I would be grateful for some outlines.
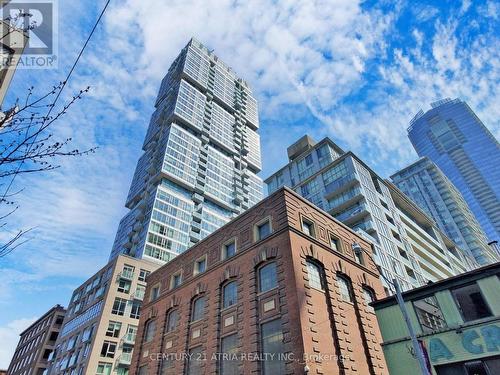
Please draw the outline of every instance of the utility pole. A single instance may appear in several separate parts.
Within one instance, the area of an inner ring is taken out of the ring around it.
[[[393,283],[396,293],[396,298],[397,300],[408,329],[416,357],[423,375],[431,375],[427,367],[423,352],[418,341],[410,320],[408,314],[401,291],[399,284],[397,279],[393,279],[392,285]]]

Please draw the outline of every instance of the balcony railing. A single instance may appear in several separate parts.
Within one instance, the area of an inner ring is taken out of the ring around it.
[[[136,337],[136,333],[128,333],[124,335],[122,339],[124,344],[134,344],[135,342]]]
[[[143,289],[137,289],[132,293],[132,297],[135,299],[142,301],[143,301],[145,294],[145,290]]]
[[[122,279],[131,280],[133,280],[134,275],[134,271],[128,270],[124,270],[118,274],[118,277]]]
[[[335,218],[341,221],[344,221],[359,215],[365,212],[367,212],[367,205],[363,203],[358,205],[357,205],[337,215],[335,215]]]
[[[342,188],[348,189],[346,188],[350,187],[353,183],[353,182],[357,181],[355,175],[353,174],[349,174],[334,181],[325,186],[325,193],[328,200],[335,192]]]
[[[131,363],[132,357],[132,353],[123,353],[119,356],[118,360],[118,364],[120,365],[124,365],[129,366]]]

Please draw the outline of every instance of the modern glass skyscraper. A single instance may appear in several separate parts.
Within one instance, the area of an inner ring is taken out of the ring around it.
[[[282,186],[288,186],[304,197],[371,241],[374,246],[373,252],[375,260],[383,275],[390,280],[397,278],[405,290],[423,285],[429,281],[435,281],[455,275],[471,268],[473,264],[453,242],[443,234],[432,220],[391,183],[382,179],[352,152],[345,152],[328,138],[317,143],[306,135],[288,148],[289,163],[265,180],[270,194]],[[391,289],[390,285],[385,284],[387,288]]]
[[[479,222],[490,241],[500,239],[500,144],[467,104],[459,99],[445,99],[431,104],[432,108],[425,113],[421,110],[412,120],[408,129],[408,136],[419,156],[426,156],[434,162],[452,182],[461,193]]]
[[[166,262],[215,230],[239,213],[251,207],[263,197],[262,181],[257,175],[261,168],[260,140],[257,131],[259,127],[257,104],[248,85],[201,43],[192,39],[176,58],[162,82],[155,104],[156,109],[152,116],[143,145],[144,153],[138,161],[125,206],[131,209],[120,222],[110,259],[121,253],[136,257]]]
[[[451,239],[471,256],[480,264],[488,264],[499,260],[498,256],[488,244],[486,236],[461,194],[451,182],[435,164],[426,157],[424,157],[394,174],[391,178],[396,186],[410,198],[436,222],[439,226]]]

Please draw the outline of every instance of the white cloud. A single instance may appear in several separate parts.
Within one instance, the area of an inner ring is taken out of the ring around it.
[[[11,321],[7,324],[1,327],[0,328],[0,342],[2,343],[0,346],[0,369],[7,369],[9,365],[13,355],[16,347],[19,340],[19,334],[33,323],[38,318],[22,318]]]

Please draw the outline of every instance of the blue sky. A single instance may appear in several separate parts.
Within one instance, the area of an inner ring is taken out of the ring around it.
[[[306,132],[318,139],[329,135],[345,149],[354,151],[384,177],[417,158],[406,137],[406,125],[418,110],[443,97],[459,97],[467,101],[495,136],[500,138],[500,96],[498,90],[500,75],[500,4],[493,1],[354,1],[205,0],[195,1],[112,0],[112,4],[79,65],[65,95],[90,85],[92,92],[72,108],[55,129],[56,137],[72,136],[78,148],[100,147],[93,156],[63,160],[61,169],[42,175],[32,175],[16,181],[25,188],[20,197],[21,208],[11,220],[9,230],[34,227],[31,241],[0,262],[0,368],[7,367],[20,331],[54,304],[67,304],[71,291],[106,263],[120,217],[126,212],[123,206],[161,79],[181,48],[194,36],[211,48],[240,75],[250,83],[259,102],[264,169],[261,176],[266,177],[286,162],[286,147]],[[27,88],[33,85],[41,94],[64,77],[105,1],[88,2],[65,0],[59,3],[59,70],[21,70],[17,72],[5,104],[25,95]]]

